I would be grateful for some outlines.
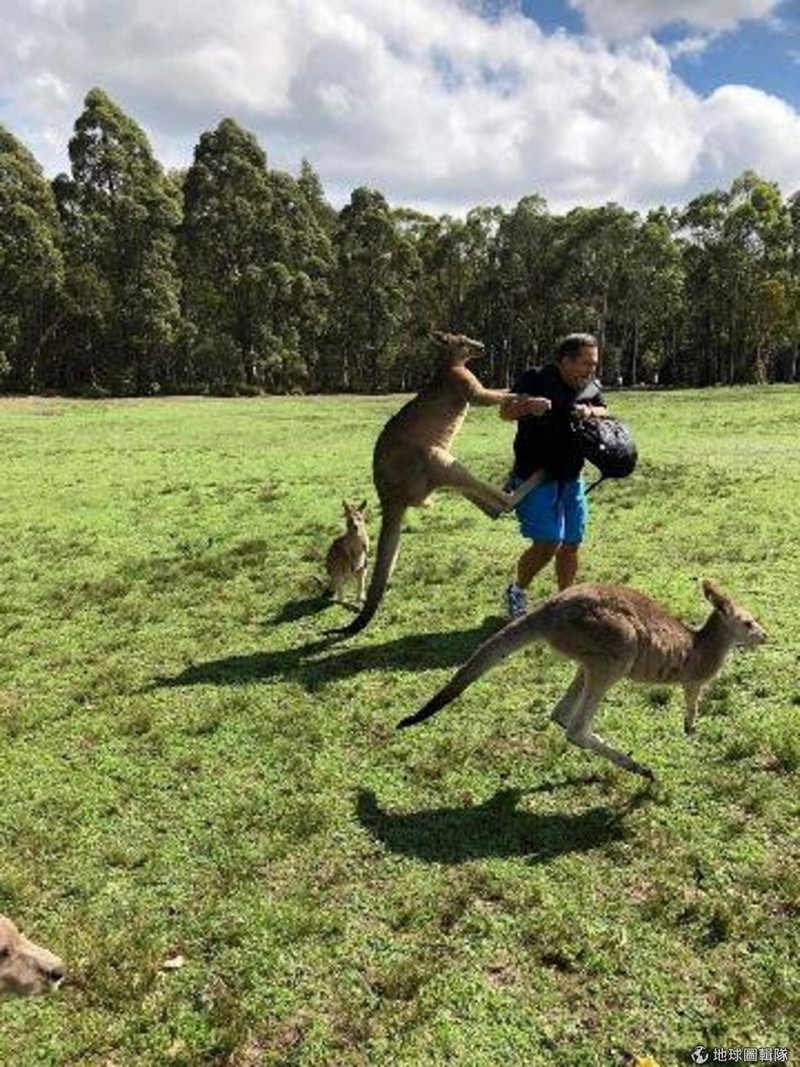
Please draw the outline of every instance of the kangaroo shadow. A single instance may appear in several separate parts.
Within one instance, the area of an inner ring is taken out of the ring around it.
[[[278,624],[294,622],[307,617],[318,614],[334,604],[332,598],[323,592],[297,600],[289,601],[268,621],[272,624]]]
[[[334,647],[334,641],[324,638],[299,647],[234,656],[189,666],[173,677],[155,677],[150,688],[158,688],[206,684],[233,685],[282,678],[300,682],[307,691],[313,692],[336,680],[349,677],[364,671],[381,671],[388,668],[412,670],[421,670],[460,665],[480,642],[497,629],[497,620],[489,617],[479,626],[461,630],[412,634],[376,645],[342,649],[338,644],[332,654],[322,655]]]
[[[634,802],[617,811],[607,807],[595,807],[576,815],[560,813],[539,814],[518,809],[525,790],[501,789],[481,805],[463,808],[443,808],[400,814],[391,813],[381,808],[373,791],[359,789],[356,802],[356,816],[368,833],[392,852],[412,856],[425,862],[455,865],[479,858],[523,856],[531,863],[543,863],[563,854],[588,851],[625,838],[628,833],[624,821]]]

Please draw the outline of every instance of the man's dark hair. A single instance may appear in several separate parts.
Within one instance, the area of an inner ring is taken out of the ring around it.
[[[598,347],[597,339],[593,335],[586,333],[573,333],[560,340],[556,348],[555,356],[558,363],[566,356],[573,358],[578,355],[581,349],[585,347]]]

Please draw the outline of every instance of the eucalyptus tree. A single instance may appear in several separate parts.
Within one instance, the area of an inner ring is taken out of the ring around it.
[[[337,226],[338,214],[328,201],[325,195],[323,186],[318,174],[308,160],[302,159],[301,168],[297,181],[301,193],[317,221],[328,235],[332,236]]]
[[[558,310],[556,333],[586,330],[596,334],[602,350],[608,355],[621,352],[625,340],[624,311],[631,280],[631,263],[637,232],[638,216],[613,203],[596,208],[574,208],[561,219],[556,230],[556,260],[554,268],[556,306]]]
[[[313,381],[330,305],[330,277],[334,264],[321,187],[307,164],[298,180],[283,172],[267,170],[266,155],[254,136],[226,118],[212,131],[202,134],[184,183],[184,217],[180,243],[182,271],[185,285],[184,306],[189,328],[190,374],[200,385],[218,392],[257,387],[277,392],[305,388]]]
[[[14,391],[32,392],[49,383],[43,361],[44,350],[56,323],[56,307],[63,278],[63,264],[59,241],[59,225],[55,202],[51,189],[34,157],[8,130],[0,125],[0,377],[5,387]]]
[[[795,382],[800,376],[800,190],[789,197],[787,205],[791,222],[791,239],[788,258],[788,292],[789,296],[788,341],[785,349],[781,376],[785,380]]]
[[[242,129],[233,119],[226,118],[213,130],[202,133],[183,184],[184,210],[179,242],[179,256],[183,286],[183,307],[188,326],[188,374],[198,386],[217,392],[231,391],[246,385],[255,387],[259,380],[259,361],[267,329],[268,287],[263,254],[272,201],[265,154],[253,134]]]
[[[478,371],[494,384],[507,381],[508,373],[500,304],[500,277],[497,247],[499,231],[505,217],[504,209],[498,205],[485,205],[473,208],[467,212],[461,240],[461,247],[464,260],[462,271],[463,293],[461,307],[461,320],[466,331],[485,343],[486,357],[479,363]]]
[[[687,326],[687,350],[691,358],[680,360],[678,375],[681,381],[702,385],[724,380],[730,364],[724,357],[725,331],[724,327],[725,311],[723,297],[727,258],[723,238],[727,201],[727,195],[719,189],[696,196],[684,209],[681,215],[681,228],[685,238],[684,265],[686,280]]]
[[[788,341],[791,328],[792,288],[790,281],[790,253],[792,237],[792,219],[788,205],[784,203],[778,184],[763,179],[749,170],[733,181],[730,193],[728,227],[731,239],[741,252],[737,258],[742,267],[740,274],[742,286],[737,315],[741,348],[739,357],[741,370],[746,379],[761,382],[773,380],[775,354]]]
[[[505,377],[510,380],[524,367],[542,361],[551,349],[554,340],[556,311],[554,295],[558,280],[556,272],[556,225],[543,198],[535,194],[522,198],[511,212],[501,220],[496,240],[497,284],[490,300],[496,308],[501,330]]]
[[[630,384],[636,385],[642,376],[648,381],[658,381],[662,370],[673,362],[681,339],[684,319],[684,294],[685,278],[681,246],[675,236],[675,222],[670,212],[663,208],[652,210],[637,226],[627,263],[629,275],[616,313],[621,326],[620,349],[627,358],[620,370]]]
[[[175,233],[179,220],[179,200],[174,184],[169,181],[153,155],[145,133],[102,89],[94,88],[86,95],[84,110],[77,120],[69,147],[71,179],[60,175],[54,186],[65,233],[67,309],[73,330],[71,344],[78,347],[75,362],[66,372],[65,385],[96,384],[121,393],[139,393],[161,388],[171,377],[170,362],[179,320],[179,285],[174,256]]]
[[[438,217],[418,216],[412,221],[411,216],[406,212],[395,212],[395,218],[409,234],[413,234],[422,269],[422,300],[431,323],[445,330],[461,328],[466,281],[467,238],[465,221],[448,215]]]
[[[420,261],[412,237],[400,230],[384,197],[377,191],[362,187],[351,193],[350,203],[341,210],[335,241],[337,260],[333,300],[338,314],[331,335],[328,372],[346,390],[375,392],[388,386],[409,387],[403,364],[422,343],[421,329],[414,316],[416,287],[419,283]]]
[[[416,265],[412,273],[406,330],[413,343],[409,344],[401,361],[396,361],[392,378],[393,387],[403,390],[418,388],[430,377],[432,354],[429,342],[432,330],[461,330],[462,325],[451,313],[446,287],[440,273],[441,254],[440,243],[447,231],[451,220],[449,216],[438,218],[412,208],[401,207],[393,209],[392,216],[398,236],[412,244],[413,252],[410,261]]]
[[[437,218],[406,209],[393,213],[404,234],[412,236],[420,264],[419,282],[417,286],[415,320],[420,334],[435,328],[468,333],[485,342],[489,358],[480,365],[494,371],[493,361],[497,349],[495,333],[491,325],[496,304],[492,298],[491,279],[494,273],[494,243],[502,209],[494,207],[478,207],[469,211],[464,219],[444,215]],[[430,372],[429,350],[424,346],[417,361],[420,377]]]
[[[716,190],[692,199],[681,216],[686,233],[687,297],[691,312],[691,341],[703,357],[699,379],[701,384],[711,381],[735,382],[770,379],[774,355],[790,335],[794,301],[791,274],[792,217],[789,206],[783,202],[778,186],[747,171],[733,182],[728,191]]]
[[[316,379],[322,341],[330,313],[333,264],[333,248],[312,187],[284,172],[270,171],[268,177],[271,196],[263,247],[260,251],[265,265],[266,303],[261,356],[264,385],[275,391],[305,388]]]

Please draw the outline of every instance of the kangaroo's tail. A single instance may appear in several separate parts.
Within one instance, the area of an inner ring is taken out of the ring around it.
[[[398,729],[409,727],[427,719],[456,698],[474,681],[485,672],[510,654],[526,644],[542,639],[544,635],[540,609],[524,617],[515,620],[484,641],[444,687],[429,700],[418,712],[403,719],[396,725]]]
[[[402,521],[406,508],[402,506],[383,504],[382,509],[381,526],[378,541],[376,559],[364,604],[355,619],[348,625],[333,632],[352,636],[364,629],[374,616],[382,599],[398,555]]]

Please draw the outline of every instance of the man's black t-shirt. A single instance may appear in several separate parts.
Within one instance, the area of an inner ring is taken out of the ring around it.
[[[565,383],[556,364],[549,364],[540,369],[530,369],[523,372],[514,383],[513,393],[549,398],[553,407],[543,415],[527,415],[518,420],[514,447],[515,459],[514,474],[523,480],[535,471],[544,468],[551,477],[566,480],[576,478],[582,469],[583,459],[573,442],[569,427],[570,412],[575,403],[586,403],[595,406],[604,406],[604,399],[598,382],[594,380],[577,391]]]

